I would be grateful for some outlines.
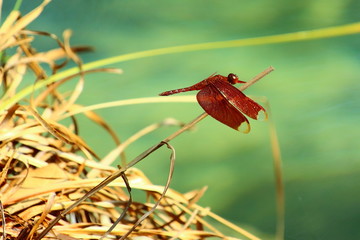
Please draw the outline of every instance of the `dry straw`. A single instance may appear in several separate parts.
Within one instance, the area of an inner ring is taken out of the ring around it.
[[[111,165],[117,157],[121,156],[127,146],[144,135],[166,125],[180,125],[177,121],[169,119],[141,130],[132,137],[122,143],[106,121],[94,112],[75,103],[82,90],[86,74],[96,71],[122,73],[115,69],[93,69],[85,70],[76,53],[90,49],[86,47],[70,47],[70,31],[65,31],[62,41],[52,34],[25,30],[25,26],[39,16],[47,1],[21,18],[19,12],[13,10],[0,29],[3,64],[1,71],[3,93],[1,103],[13,103],[2,109],[0,117],[0,139],[1,173],[0,178],[1,190],[1,225],[2,239],[91,239],[106,238],[111,239],[115,236],[125,238],[130,234],[134,239],[138,236],[162,239],[176,238],[187,239],[197,239],[209,237],[226,237],[206,220],[204,216],[211,216],[224,224],[231,224],[196,203],[206,189],[195,190],[184,195],[168,188],[174,167],[175,151],[168,143],[163,142],[158,146],[167,145],[171,151],[169,176],[166,186],[155,186],[141,171],[133,167],[137,161],[126,164],[125,160],[119,170]],[[80,126],[72,112],[84,112],[86,116],[107,130],[119,147],[100,160],[96,154],[77,133]],[[71,60],[78,65],[78,72],[38,87],[34,86],[30,94],[21,95],[20,85],[24,83],[26,72],[32,72],[35,85],[40,84],[58,73]],[[59,47],[45,52],[38,52],[30,45],[38,35],[46,36],[57,42]],[[73,91],[68,95],[57,90],[61,85],[70,80],[77,82]],[[145,202],[134,202],[130,192],[136,190],[144,193]],[[253,239],[258,238],[234,225],[233,228]],[[145,152],[138,161],[157,149],[153,148]],[[61,120],[65,118],[72,120],[66,126]],[[44,63],[51,71],[44,70]]]

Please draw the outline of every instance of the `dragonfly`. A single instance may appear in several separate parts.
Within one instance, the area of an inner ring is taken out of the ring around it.
[[[243,133],[248,133],[250,130],[250,124],[248,120],[244,115],[256,120],[266,120],[268,116],[264,108],[253,100],[245,95],[245,94],[233,85],[237,83],[245,83],[244,81],[240,81],[236,74],[231,73],[226,76],[217,74],[213,74],[207,78],[191,86],[187,87],[163,92],[158,95],[162,96],[166,96],[183,92],[199,90],[196,96],[199,104],[205,111],[208,114],[215,119],[228,126]]]

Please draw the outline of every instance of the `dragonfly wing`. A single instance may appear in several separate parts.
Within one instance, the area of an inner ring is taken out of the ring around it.
[[[206,87],[199,91],[197,95],[197,99],[201,107],[211,116],[217,120],[230,127],[236,130],[246,133],[250,132],[250,126],[248,121],[246,117],[225,98],[218,88],[211,84],[208,84]]]
[[[225,82],[219,81],[217,81],[212,83],[221,93],[229,102],[231,104],[237,109],[251,118],[258,120],[266,120],[267,118],[267,114],[264,108],[260,105],[248,97],[238,89],[232,85]]]

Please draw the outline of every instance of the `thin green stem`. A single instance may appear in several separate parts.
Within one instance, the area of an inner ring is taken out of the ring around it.
[[[148,57],[176,53],[224,48],[250,46],[299,41],[310,40],[340,36],[352,34],[360,33],[360,22],[339,26],[306,31],[269,36],[236,40],[205,43],[185,45],[165,48],[156,49],[143,51],[121,55],[92,62],[83,65],[83,69],[84,71],[93,69],[116,63]],[[39,81],[34,85],[26,87],[11,98],[4,101],[0,104],[0,112],[1,112],[13,105],[34,91],[51,83],[78,73],[79,69],[76,67],[58,73],[43,81]]]
[[[17,0],[14,6],[13,10],[15,11],[19,11],[20,7],[22,3],[22,0]]]

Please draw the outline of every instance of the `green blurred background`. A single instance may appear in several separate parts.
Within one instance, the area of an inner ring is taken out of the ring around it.
[[[215,72],[222,74],[235,73],[243,80],[248,80],[272,64],[277,70],[249,89],[245,93],[255,96],[266,96],[270,102],[281,145],[286,193],[286,239],[360,239],[360,95],[360,73],[359,34],[336,38],[269,45],[201,51],[166,55],[125,62],[113,66],[125,70],[123,75],[96,74],[87,76],[84,92],[78,103],[86,105],[124,99],[155,96],[163,91],[192,85]],[[269,1],[264,0],[254,1],[192,1],[188,0],[176,1],[122,1],[68,0],[64,1],[54,1],[47,6],[43,14],[30,27],[34,30],[46,31],[61,35],[64,30],[69,28],[73,30],[72,45],[89,45],[95,47],[95,52],[83,55],[84,63],[117,55],[139,51],[172,46],[264,36],[340,25],[360,21],[360,2],[355,0]],[[216,213],[266,239],[273,239],[276,220],[275,189],[268,123],[251,121],[252,130],[250,134],[241,134],[217,122],[211,118],[205,118],[194,131],[185,133],[172,142],[178,153],[175,174],[171,187],[181,192],[185,192],[205,186],[209,187],[200,204],[208,206]],[[187,123],[203,111],[196,103],[163,103],[121,107],[96,111],[107,120],[123,140],[150,124],[171,116]],[[168,151],[163,148],[137,165],[155,184],[164,184],[168,173]],[[108,135],[94,124],[79,116],[83,121],[79,132],[102,157],[115,146]],[[127,151],[127,157],[131,159],[175,130],[169,127],[157,131],[131,145]],[[41,37],[36,43],[39,51],[56,47],[55,43]],[[37,1],[23,1],[21,12],[26,13],[41,2]],[[12,8],[14,1],[4,1],[3,19]]]

